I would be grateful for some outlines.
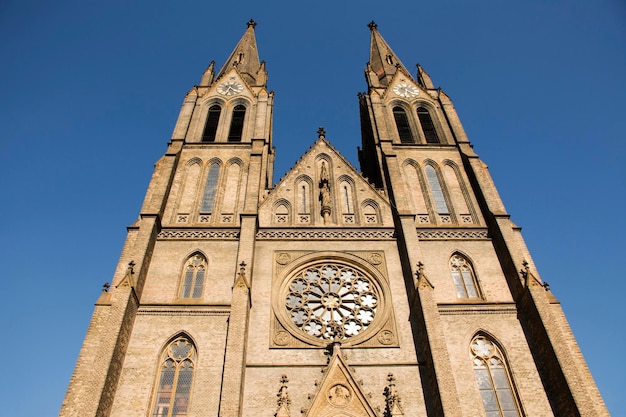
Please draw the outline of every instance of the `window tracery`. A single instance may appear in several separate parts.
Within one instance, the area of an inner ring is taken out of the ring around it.
[[[284,301],[284,305],[291,321],[299,331],[316,338],[327,340],[338,340],[347,339],[358,335],[365,331],[374,321],[379,308],[381,297],[380,291],[374,280],[357,268],[337,262],[315,264],[299,271],[290,279]]]
[[[498,346],[486,335],[479,334],[475,336],[470,344],[470,354],[473,364],[474,371],[485,411],[487,417],[517,417],[521,416],[519,402],[515,394],[514,388],[505,358]]]
[[[452,256],[450,260],[450,268],[452,277],[456,290],[458,298],[480,298],[480,294],[478,290],[478,286],[476,281],[475,274],[471,265],[465,257],[457,253]]]
[[[152,417],[163,417],[186,416],[189,404],[191,387],[196,358],[196,349],[192,342],[186,336],[180,336],[169,344],[162,356],[160,370],[155,395]]]
[[[180,298],[201,298],[203,290],[207,267],[207,262],[205,257],[201,253],[197,253],[188,259],[183,269],[183,273],[180,292]]]

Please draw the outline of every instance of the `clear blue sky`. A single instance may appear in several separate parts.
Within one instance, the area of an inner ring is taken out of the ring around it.
[[[418,61],[453,100],[476,151],[488,165],[513,221],[519,224],[541,275],[559,298],[593,374],[613,416],[625,416],[626,282],[622,260],[625,255],[626,157],[626,4],[620,0],[503,2],[499,1],[316,1],[312,2],[118,1],[93,2],[61,0],[55,2],[3,0],[0,4],[0,185],[3,191],[0,260],[3,272],[0,323],[5,352],[0,383],[1,417],[50,416],[57,415],[101,285],[111,279],[125,236],[125,227],[135,221],[155,162],[165,150],[185,93],[196,83],[212,58],[220,67],[245,30],[245,21],[254,17],[261,59],[267,60],[270,87],[276,94],[274,137],[277,150],[276,182],[315,140],[318,126],[325,126],[330,142],[356,166],[356,147],[361,143],[356,93],[365,90],[363,69],[368,57],[370,20],[375,19],[383,36],[410,70]]]

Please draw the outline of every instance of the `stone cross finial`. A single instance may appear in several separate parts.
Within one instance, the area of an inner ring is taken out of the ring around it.
[[[403,411],[400,404],[401,401],[396,388],[396,380],[393,374],[389,372],[387,379],[389,381],[389,385],[385,388],[384,393],[386,400],[386,406],[384,414],[384,417],[389,417],[400,416],[404,415]]]
[[[321,139],[325,139],[325,135],[326,133],[324,128],[320,126],[318,130],[317,129],[318,138]]]
[[[251,27],[251,25],[254,29],[255,28],[257,24],[257,22],[256,22],[251,18],[247,23],[247,27]]]
[[[275,417],[290,417],[289,405],[291,404],[287,389],[287,384],[288,380],[287,375],[283,374],[280,380],[281,386],[277,395],[277,404],[278,406],[276,414],[275,412]]]
[[[520,270],[520,273],[522,276],[526,285],[528,285],[528,281],[529,273],[530,270],[529,263],[525,260],[524,259],[522,263],[523,269]]]
[[[420,260],[417,264],[417,270],[415,274],[417,279],[419,280],[423,274],[424,269],[424,265]]]
[[[367,25],[370,30],[372,31],[376,29],[377,29],[377,25],[373,20]]]

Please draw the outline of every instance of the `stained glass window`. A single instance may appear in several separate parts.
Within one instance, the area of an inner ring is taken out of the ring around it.
[[[186,262],[183,273],[180,295],[181,298],[201,298],[202,294],[207,265],[205,257],[198,253],[194,255]]]
[[[462,298],[479,298],[480,296],[477,286],[473,269],[468,260],[460,254],[454,254],[450,260],[450,267],[452,278],[456,287],[457,297]]]
[[[502,353],[496,344],[485,335],[476,335],[470,345],[470,352],[475,375],[485,411],[487,417],[520,417],[520,412],[518,403],[505,359]]]
[[[435,204],[435,208],[438,213],[448,213],[449,211],[446,203],[444,194],[437,174],[435,170],[431,165],[427,165],[425,169],[426,171],[428,183],[429,183]]]
[[[187,416],[193,373],[196,357],[196,353],[194,345],[188,338],[181,336],[172,342],[166,349],[162,357],[160,372],[156,389],[154,407],[152,417],[182,417]]]

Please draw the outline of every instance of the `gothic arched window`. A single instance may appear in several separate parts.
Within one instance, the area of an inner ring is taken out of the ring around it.
[[[179,298],[201,298],[207,269],[207,262],[205,257],[201,253],[196,253],[188,259],[184,266],[183,271]]]
[[[449,213],[449,211],[441,185],[439,178],[433,166],[427,165],[425,168],[427,178],[433,197],[436,211],[441,214],[444,213]]]
[[[393,107],[393,113],[401,143],[414,143],[414,141],[409,122],[407,115],[404,109],[400,107]]]
[[[181,335],[168,345],[161,358],[160,370],[155,395],[152,417],[163,417],[186,416],[187,414],[194,368],[196,359],[196,350],[191,340],[183,335]]]
[[[245,106],[241,105],[236,105],[233,111],[232,117],[231,124],[228,136],[228,142],[240,142],[242,139],[244,121],[246,110]]]
[[[200,211],[203,213],[210,213],[213,211],[213,207],[216,193],[220,167],[218,163],[214,163],[210,165],[208,172],[207,179],[202,199],[201,207]]]
[[[428,110],[422,106],[417,109],[417,113],[422,130],[427,143],[440,143],[435,127],[430,114]]]
[[[221,107],[218,105],[212,105],[209,109],[204,129],[202,136],[202,142],[214,142],[216,138],[216,134],[220,117],[221,111]]]
[[[474,337],[470,345],[470,355],[473,362],[473,367],[485,411],[487,417],[518,417],[521,415],[519,403],[514,392],[514,386],[504,355],[498,346],[486,335],[479,334]]]
[[[480,298],[480,293],[479,293],[475,275],[472,267],[469,261],[463,256],[457,253],[452,256],[450,260],[450,268],[453,281],[455,285],[458,298]]]

